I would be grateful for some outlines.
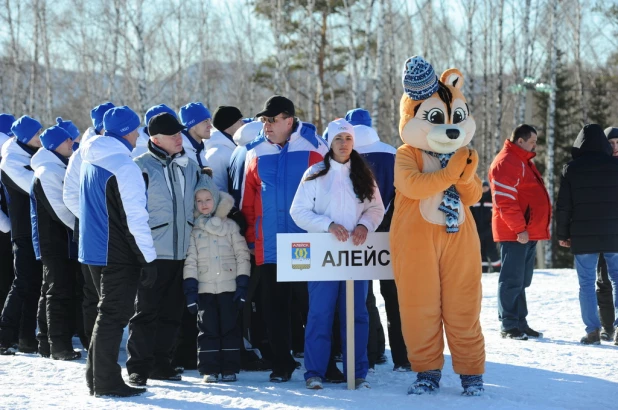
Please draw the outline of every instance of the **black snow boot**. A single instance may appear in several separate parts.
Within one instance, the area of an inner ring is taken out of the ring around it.
[[[35,339],[30,340],[28,339],[19,339],[18,348],[20,352],[29,354],[36,353],[39,351],[39,344],[37,340]],[[47,353],[47,357],[49,357],[49,350],[43,353]],[[49,345],[47,345],[48,350],[49,349]]]
[[[518,329],[516,328],[512,328],[514,329],[510,329],[503,331],[501,331],[501,337],[503,338],[515,340],[528,340],[528,337],[526,333],[522,332]]]
[[[587,345],[600,345],[600,328],[589,333],[580,340],[580,343]]]
[[[408,390],[408,394],[422,395],[423,394],[435,394],[439,392],[439,384],[441,377],[441,370],[437,369],[436,370],[432,370],[418,373],[416,381],[410,386]]]
[[[148,391],[144,388],[137,388],[129,386],[125,384],[123,384],[113,389],[98,391],[95,388],[94,395],[97,397],[131,397],[140,395]]]
[[[69,361],[78,360],[82,358],[81,352],[72,350],[68,350],[58,353],[51,354],[52,359],[55,360]]]

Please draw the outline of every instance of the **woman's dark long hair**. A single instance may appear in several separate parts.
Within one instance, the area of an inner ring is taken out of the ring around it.
[[[350,178],[352,182],[354,192],[357,196],[361,203],[366,199],[373,200],[376,187],[375,181],[373,173],[361,155],[357,151],[353,149],[350,155],[351,166],[350,167]],[[323,160],[325,167],[323,170],[308,176],[305,180],[308,181],[316,179],[327,174],[330,169],[330,162],[332,159],[333,153],[332,148],[326,155]]]

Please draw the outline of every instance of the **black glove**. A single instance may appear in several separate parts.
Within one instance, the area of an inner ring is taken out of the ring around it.
[[[142,266],[142,270],[140,280],[142,287],[147,288],[152,288],[157,280],[157,268],[153,261]]]

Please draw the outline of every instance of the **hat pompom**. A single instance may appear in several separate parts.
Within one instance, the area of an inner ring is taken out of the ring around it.
[[[405,62],[402,82],[403,82],[404,92],[413,100],[417,101],[427,99],[438,90],[438,79],[432,66],[421,56],[412,56]]]

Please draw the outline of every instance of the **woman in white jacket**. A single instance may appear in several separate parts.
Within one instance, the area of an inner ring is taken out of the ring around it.
[[[384,207],[371,170],[357,152],[353,150],[354,140],[354,129],[347,121],[340,119],[330,123],[328,127],[329,151],[322,162],[314,165],[307,170],[297,191],[290,210],[291,217],[299,227],[311,233],[330,232],[340,241],[345,242],[351,238],[353,246],[360,246],[365,242],[367,234],[376,230],[384,217]],[[346,365],[345,294],[345,283],[341,281],[316,281],[308,283],[309,295],[309,311],[305,333],[305,377],[307,389],[321,389],[328,364],[331,347],[332,328],[336,306],[339,310],[342,342],[344,349],[344,369]],[[367,349],[369,316],[366,307],[368,281],[355,281],[354,301],[355,311],[355,380],[357,389],[370,387],[365,379],[368,369]]]

